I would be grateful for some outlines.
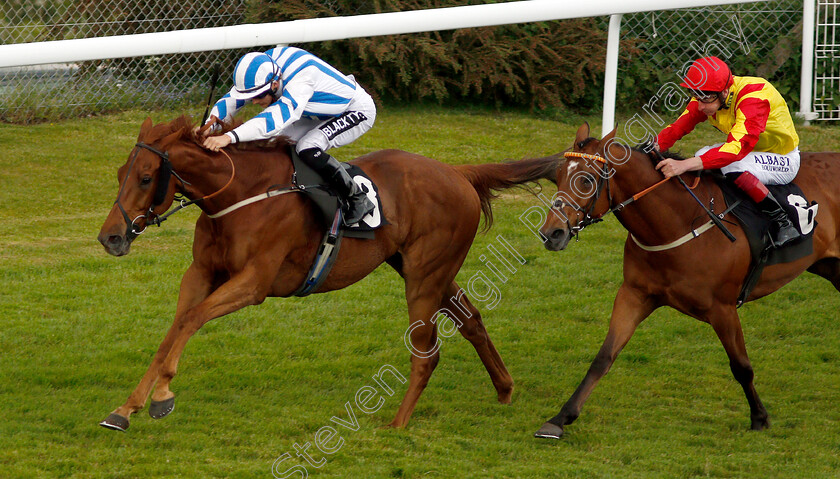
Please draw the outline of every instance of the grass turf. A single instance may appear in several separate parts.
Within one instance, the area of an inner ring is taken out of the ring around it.
[[[209,323],[188,343],[175,380],[176,409],[166,420],[154,421],[141,411],[126,434],[105,430],[96,424],[124,400],[144,372],[173,315],[180,276],[189,263],[195,208],[140,236],[127,258],[108,257],[94,238],[117,193],[116,170],[125,160],[146,113],[131,113],[28,126],[0,125],[2,190],[0,214],[0,352],[0,478],[115,477],[303,477],[381,477],[836,477],[840,468],[840,355],[835,313],[840,298],[827,282],[807,273],[776,294],[740,309],[759,392],[772,417],[770,431],[750,433],[747,404],[712,329],[669,310],[659,310],[643,324],[561,441],[535,441],[530,435],[560,408],[582,378],[603,339],[615,291],[621,281],[620,257],[626,233],[613,218],[590,228],[562,254],[545,251],[519,216],[540,202],[523,191],[508,192],[495,202],[495,224],[489,234],[479,235],[457,280],[463,285],[479,272],[493,278],[481,255],[502,236],[528,261],[502,282],[495,280],[484,301],[473,298],[517,385],[511,406],[498,404],[491,384],[471,346],[458,335],[443,339],[440,363],[405,430],[381,429],[395,413],[406,386],[390,379],[394,391],[373,414],[360,413],[353,400],[361,387],[379,387],[371,377],[388,364],[407,377],[409,355],[402,338],[408,325],[401,279],[385,266],[347,290],[301,299],[274,299]],[[369,134],[335,153],[342,160],[382,148],[400,148],[451,163],[482,163],[554,154],[570,145],[579,122],[548,121],[523,114],[424,108],[386,108]],[[840,150],[837,127],[800,127],[803,150]],[[315,449],[315,434],[326,425],[338,430],[331,455]],[[684,153],[720,139],[712,129],[701,129],[685,140]],[[347,402],[356,414],[357,430],[337,425],[331,418],[348,419]],[[156,112],[155,122],[171,120],[175,112]],[[310,462],[296,453],[309,442]]]

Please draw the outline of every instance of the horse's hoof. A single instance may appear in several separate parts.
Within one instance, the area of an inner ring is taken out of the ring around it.
[[[119,431],[124,432],[128,429],[129,425],[129,419],[121,415],[115,413],[111,413],[105,420],[99,423],[100,426],[110,429]]]
[[[150,405],[149,412],[150,417],[154,419],[159,419],[164,417],[171,413],[174,408],[174,396],[170,398],[162,401],[156,401],[152,400]]]
[[[498,402],[502,404],[510,404],[512,400],[513,387],[512,389],[512,387],[506,391],[498,393]]]
[[[559,439],[564,433],[563,428],[550,422],[546,422],[534,435],[535,438]]]
[[[761,431],[766,430],[770,428],[770,424],[768,420],[766,419],[762,419],[764,420],[753,420],[751,423],[751,430],[756,431]]]

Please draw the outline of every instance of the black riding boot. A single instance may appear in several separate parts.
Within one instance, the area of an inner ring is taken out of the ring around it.
[[[787,243],[800,237],[800,234],[792,223],[787,214],[771,193],[766,198],[758,203],[759,209],[774,221],[774,225],[771,228],[771,237],[775,247],[779,247]]]
[[[343,211],[343,223],[348,226],[358,223],[362,218],[374,210],[375,206],[350,176],[340,162],[318,148],[310,148],[298,152],[300,158],[324,177],[339,195]]]

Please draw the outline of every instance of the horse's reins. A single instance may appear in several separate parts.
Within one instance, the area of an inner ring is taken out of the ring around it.
[[[632,196],[619,204],[612,206],[612,200],[607,172],[608,164],[607,160],[599,155],[576,152],[566,152],[563,157],[570,158],[580,158],[601,163],[602,167],[599,173],[600,178],[593,198],[587,208],[581,208],[576,205],[567,205],[576,211],[584,214],[584,218],[576,226],[571,227],[567,218],[567,223],[574,236],[589,225],[602,221],[604,215],[617,212],[632,203],[643,197],[671,179],[671,177],[662,180]],[[662,251],[681,245],[709,229],[713,225],[718,227],[733,242],[735,238],[722,223],[719,217],[707,208],[692,191],[698,185],[700,178],[696,177],[693,185],[689,186],[681,177],[676,176],[680,183],[698,203],[711,218],[710,222],[698,229],[692,231],[675,241],[666,245],[652,247],[643,245],[630,234],[636,244],[647,251]],[[606,182],[609,209],[603,213],[593,217],[591,214],[604,186],[604,182]],[[656,151],[656,155],[660,161],[662,156]],[[561,206],[566,205],[562,200],[558,200]]]
[[[712,211],[691,191],[694,188],[689,188],[683,179],[679,175],[677,178],[682,186],[685,187],[688,192],[710,218],[711,222],[720,229],[731,242],[735,242],[736,240],[735,236],[724,226],[720,218]],[[652,151],[657,161],[661,161],[664,159],[657,148],[653,148]],[[699,181],[699,177],[697,177],[697,181]],[[695,181],[695,188],[697,183]]]

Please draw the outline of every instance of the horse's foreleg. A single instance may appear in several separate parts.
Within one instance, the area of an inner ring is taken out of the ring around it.
[[[125,405],[118,409],[101,424],[106,427],[123,430],[128,427],[128,415],[142,408],[156,378],[157,381],[153,405],[157,403],[157,411],[150,410],[154,418],[160,418],[171,412],[174,401],[174,395],[168,388],[176,372],[178,361],[189,338],[210,320],[223,316],[249,305],[256,304],[264,300],[266,288],[260,288],[257,272],[253,271],[238,274],[220,286],[196,305],[177,316],[145,376]],[[114,427],[110,420],[115,420],[125,427]]]
[[[101,425],[112,429],[123,430],[127,429],[130,415],[144,407],[153,386],[158,379],[160,366],[170,351],[177,333],[183,326],[184,313],[206,298],[211,292],[212,285],[210,275],[193,263],[186,271],[181,281],[179,297],[174,321],[160,345],[148,369],[135,389],[124,404],[115,410]],[[166,399],[156,394],[152,399]]]
[[[499,354],[495,348],[488,334],[482,321],[480,312],[469,300],[457,283],[453,282],[446,291],[441,307],[452,313],[458,322],[458,331],[472,344],[490,376],[497,393],[499,402],[505,404],[510,403],[513,390],[513,380]]]
[[[177,366],[182,353],[189,339],[205,324],[211,320],[228,314],[248,306],[261,303],[266,297],[270,281],[266,282],[266,286],[262,288],[258,273],[252,271],[239,273],[213,291],[209,296],[197,305],[186,312],[174,339],[171,349],[161,365],[158,380],[153,398],[159,402],[164,401],[168,403],[170,409],[166,411],[159,417],[163,417],[171,410],[171,406],[174,396],[169,387],[177,371]]]
[[[708,319],[720,340],[728,356],[732,373],[743,389],[750,407],[751,429],[758,430],[769,428],[768,414],[759,397],[753,383],[754,373],[747,353],[742,329],[737,312],[734,306],[728,306],[714,312]]]
[[[618,292],[614,304],[607,336],[589,369],[584,379],[558,414],[547,422],[535,433],[535,437],[546,438],[559,438],[563,433],[563,427],[575,421],[579,415],[583,405],[599,381],[609,370],[620,352],[630,339],[638,326],[655,308],[652,300],[639,291],[623,285]]]

